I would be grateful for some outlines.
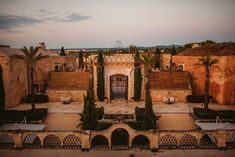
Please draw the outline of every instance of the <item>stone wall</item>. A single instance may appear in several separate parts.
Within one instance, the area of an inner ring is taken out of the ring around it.
[[[21,103],[27,93],[27,75],[26,64],[21,60],[10,57],[0,57],[0,63],[2,67],[3,71],[3,79],[5,94],[5,108],[15,107],[16,106]]]
[[[168,97],[173,97],[175,98],[177,102],[186,102],[186,97],[187,95],[191,95],[192,94],[191,90],[178,90],[170,89],[168,90],[151,90],[151,93],[152,101],[156,101],[160,102],[158,101],[162,102],[163,100],[163,98]]]
[[[105,130],[101,131],[49,131],[51,132],[45,131],[0,131],[0,143],[4,146],[7,142],[8,148],[6,145],[5,149],[14,148],[31,148],[37,149],[42,148],[48,148],[52,149],[57,148],[65,148],[66,145],[70,144],[70,146],[79,146],[75,149],[91,149],[92,147],[91,141],[95,137],[100,135],[108,140],[108,146],[103,149],[112,149],[112,133],[118,129],[122,129],[127,132],[129,141],[128,142],[127,148],[133,148],[133,139],[139,135],[146,137],[149,141],[148,145],[150,149],[164,149],[175,148],[193,149],[200,148],[213,149],[218,148],[222,149],[227,148],[231,148],[228,142],[234,144],[235,132],[234,130],[225,130],[205,131],[201,130],[173,131],[158,131],[154,130],[138,131],[131,128],[126,124],[119,123],[121,124],[114,124],[109,128]],[[205,137],[208,137],[209,135],[211,140],[212,138],[213,143],[205,144]],[[38,143],[28,142],[32,140],[38,138]],[[68,139],[69,135],[74,140],[65,140],[66,138]]]
[[[170,68],[170,66],[171,54],[169,53],[163,53],[165,52],[161,53],[161,60],[162,64],[161,62],[161,67],[164,69],[166,69],[166,67]]]
[[[217,103],[227,105],[231,104],[235,105],[235,56],[213,56],[213,58],[217,58],[219,61],[219,63],[211,67],[210,76],[210,95],[212,95]],[[194,66],[198,61],[199,56],[183,56],[177,55],[173,57],[173,62],[177,65],[184,65],[185,69],[185,70],[189,72],[191,76],[192,88],[194,96],[195,95],[203,95],[204,93],[205,70],[202,66],[200,67]]]

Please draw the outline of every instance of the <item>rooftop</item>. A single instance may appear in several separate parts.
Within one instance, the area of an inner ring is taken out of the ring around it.
[[[204,56],[208,55],[221,56],[234,56],[235,54],[235,43],[216,43],[214,44],[209,44],[201,47],[193,48],[189,48],[177,54],[177,56]]]

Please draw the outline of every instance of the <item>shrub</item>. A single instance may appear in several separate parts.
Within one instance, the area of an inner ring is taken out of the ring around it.
[[[186,98],[187,102],[190,103],[204,103],[205,96],[203,95],[188,95]],[[208,99],[209,103],[212,98],[212,96],[209,96],[209,101]]]
[[[35,95],[35,103],[44,103],[48,102],[49,99],[47,95]],[[26,98],[26,103],[31,103],[31,95],[27,95]]]
[[[40,109],[36,109],[36,111],[34,112],[31,110],[7,110],[0,112],[0,118],[6,120],[19,122],[23,120],[24,117],[26,117],[26,120],[29,121],[35,121],[42,120],[47,114],[48,110],[46,108],[42,108]]]
[[[138,130],[145,130],[144,123],[144,121],[130,121],[126,123],[133,129]]]
[[[145,108],[140,108],[136,107],[135,110],[135,114],[137,122],[138,121],[143,121],[144,117]]]
[[[112,124],[113,123],[105,122],[98,122],[98,124],[96,130],[105,130],[109,128]]]
[[[98,120],[101,120],[103,118],[104,112],[104,108],[102,105],[100,108],[96,108],[95,110],[96,114]]]

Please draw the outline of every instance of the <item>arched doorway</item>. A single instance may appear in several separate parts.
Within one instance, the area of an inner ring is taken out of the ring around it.
[[[108,140],[105,136],[99,135],[96,136],[92,139],[91,144],[92,148],[97,149],[108,149],[109,148],[109,144]]]
[[[117,74],[110,76],[110,97],[111,101],[113,99],[128,99],[128,76],[120,74]]]
[[[123,128],[119,128],[117,129],[112,132],[111,141],[112,148],[117,149],[127,149],[129,145],[129,136],[128,132],[124,129]]]
[[[147,149],[151,148],[149,146],[150,142],[148,138],[146,136],[142,135],[137,135],[137,137],[136,135],[132,141],[132,147],[134,148]]]

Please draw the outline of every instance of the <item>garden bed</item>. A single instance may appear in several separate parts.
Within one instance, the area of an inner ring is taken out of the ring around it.
[[[0,112],[0,117],[1,121],[5,121],[20,122],[24,119],[25,116],[26,118],[26,120],[29,121],[37,121],[41,120],[46,116],[48,111],[47,110],[46,108],[42,108],[40,109],[36,109],[36,111],[34,112],[31,110],[5,110]]]
[[[203,119],[216,119],[217,117],[217,116],[221,119],[228,119],[232,120],[231,119],[235,120],[235,111],[231,110],[217,110],[219,111],[215,110],[209,109],[207,111],[203,109],[205,108],[193,108],[194,113],[198,118]]]

